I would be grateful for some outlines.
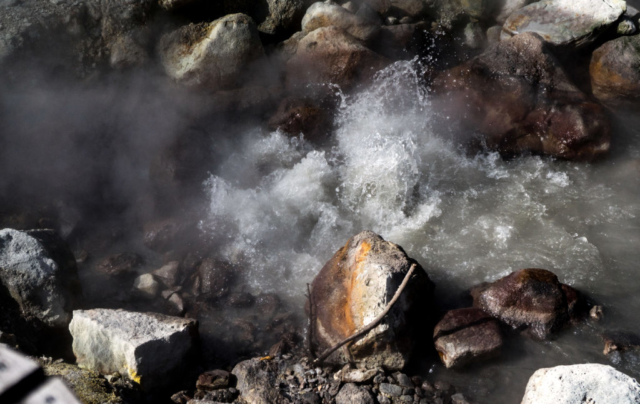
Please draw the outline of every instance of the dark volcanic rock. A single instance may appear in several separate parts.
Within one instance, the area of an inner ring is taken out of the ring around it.
[[[527,327],[532,336],[545,340],[569,322],[569,309],[564,290],[556,275],[545,269],[524,269],[515,272],[488,285],[482,285],[475,288],[471,292],[474,302],[474,306],[497,318],[515,328]]]
[[[229,381],[230,375],[228,371],[222,370],[212,370],[204,373],[199,376],[196,384],[196,388],[200,390],[205,390],[209,391],[227,388],[229,385]]]
[[[603,334],[602,337],[604,344],[604,350],[603,352],[606,356],[615,351],[636,350],[640,349],[640,336],[634,333],[623,331],[608,331]]]
[[[140,267],[143,263],[142,257],[137,254],[129,252],[125,252],[107,257],[98,264],[97,269],[111,276],[119,277],[135,275],[135,270]]]
[[[434,340],[436,349],[441,359],[447,368],[460,366],[470,362],[498,355],[503,342],[498,322],[493,318],[478,308],[465,308],[449,311],[436,326],[434,332]]]
[[[608,153],[610,142],[610,124],[601,106],[592,101],[569,80],[557,60],[543,40],[535,34],[528,33],[515,36],[510,40],[492,45],[482,54],[459,66],[443,72],[434,79],[433,90],[441,96],[436,105],[445,116],[460,117],[463,133],[480,133],[482,144],[505,155],[519,154],[528,152],[553,156],[565,159],[591,161]]]
[[[640,35],[622,37],[606,42],[593,52],[590,65],[591,85],[594,96],[606,105],[612,107],[624,107],[637,109],[640,105]]]
[[[198,270],[199,276],[201,281],[200,292],[203,296],[212,299],[217,299],[226,295],[229,293],[229,289],[236,277],[235,270],[231,264],[212,258],[208,258],[203,261]]]
[[[399,246],[386,241],[373,232],[365,231],[351,238],[325,265],[313,281],[311,293],[312,342],[318,353],[323,351],[368,325],[371,320],[381,313],[414,263]],[[334,363],[347,363],[354,361],[362,368],[384,367],[388,369],[402,369],[411,355],[415,334],[420,332],[419,324],[424,324],[428,315],[433,285],[425,271],[416,262],[417,268],[400,298],[382,322],[365,336],[348,347],[349,355],[340,350],[331,355],[328,360]]]
[[[180,278],[181,274],[179,261],[172,261],[151,273],[167,287],[170,288],[177,286],[180,282]]]
[[[335,399],[336,404],[374,404],[375,400],[372,394],[367,390],[352,383],[346,383],[340,390],[338,394]]]
[[[257,404],[279,404],[284,402],[284,398],[276,387],[276,377],[277,373],[275,369],[271,368],[272,364],[268,360],[262,361],[256,358],[241,362],[235,366],[231,373],[237,378],[237,389],[240,393],[241,399],[248,403]]]
[[[280,103],[278,109],[268,122],[268,126],[270,130],[275,130],[279,129],[292,136],[304,135],[304,138],[312,142],[322,142],[330,132],[332,127],[331,114],[329,110],[307,99],[287,98]]]

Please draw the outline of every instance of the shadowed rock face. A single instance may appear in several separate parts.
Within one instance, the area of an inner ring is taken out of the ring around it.
[[[366,231],[355,236],[331,258],[313,281],[311,297],[312,331],[312,341],[318,354],[370,324],[382,312],[395,293],[413,262],[400,247],[383,239],[374,233]],[[328,362],[347,363],[350,357],[361,366],[369,368],[380,366],[390,369],[401,369],[407,362],[412,350],[412,335],[427,322],[433,286],[424,270],[419,266],[396,305],[379,325],[358,341],[332,354]]]
[[[447,368],[458,367],[473,361],[489,358],[498,354],[503,342],[498,322],[493,318],[478,308],[465,308],[449,311],[434,329],[434,340],[436,349],[442,361]]]
[[[546,339],[569,322],[569,308],[565,292],[556,275],[549,271],[542,269],[524,269],[515,272],[491,284],[478,286],[471,291],[475,306],[515,328],[527,327],[532,336],[541,339]]]
[[[571,160],[593,160],[601,157],[608,152],[610,144],[610,124],[601,106],[593,102],[568,79],[558,61],[541,38],[537,34],[528,33],[516,36],[510,40],[492,45],[484,53],[464,64],[441,73],[434,81],[433,88],[436,93],[441,95],[438,105],[447,116],[460,117],[463,130],[468,133],[479,132],[483,143],[489,148],[500,152],[505,155],[515,155],[528,152],[548,155]]]
[[[593,52],[590,67],[591,83],[594,96],[606,105],[612,107],[629,107],[637,110],[640,105],[640,35],[622,37],[606,42]]]

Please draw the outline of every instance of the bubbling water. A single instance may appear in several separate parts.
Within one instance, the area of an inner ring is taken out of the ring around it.
[[[635,277],[636,263],[640,261],[640,201],[637,197],[640,186],[640,135],[620,128],[616,134],[624,146],[603,163],[588,165],[530,156],[505,161],[496,153],[467,154],[448,134],[447,128],[435,124],[431,98],[420,82],[416,62],[398,62],[378,74],[370,89],[342,99],[332,145],[320,150],[304,140],[304,133],[294,139],[278,131],[265,135],[259,130],[246,132],[236,150],[205,183],[210,199],[210,211],[202,229],[221,239],[221,254],[231,261],[243,260],[253,289],[276,292],[301,301],[309,283],[332,254],[353,235],[367,228],[398,244],[423,265],[438,287],[438,298],[446,308],[460,305],[459,295],[476,283],[495,280],[517,269],[536,267],[552,270],[562,281],[583,291],[607,306],[610,326],[639,327],[635,314],[640,307],[635,291],[640,282]],[[524,359],[514,359],[469,373],[447,373],[443,375],[471,386],[480,401],[502,397],[501,402],[519,402],[528,377],[539,367],[587,361],[605,361],[593,326],[585,326],[553,343],[524,342],[511,350],[528,353]],[[513,382],[513,391],[487,384],[497,376]],[[639,360],[629,360],[625,369],[636,377],[640,374]],[[443,373],[437,366],[428,370]]]

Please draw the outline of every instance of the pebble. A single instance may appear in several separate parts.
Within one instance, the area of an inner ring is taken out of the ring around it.
[[[400,386],[392,384],[386,383],[382,383],[379,387],[380,391],[384,394],[393,397],[399,397],[403,394],[403,390]]]

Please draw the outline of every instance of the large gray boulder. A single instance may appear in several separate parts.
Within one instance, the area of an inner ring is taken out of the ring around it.
[[[161,60],[167,74],[174,79],[186,85],[213,90],[220,90],[238,87],[243,74],[252,63],[264,56],[264,52],[255,23],[249,16],[242,14],[231,14],[210,23],[190,24],[163,36],[159,44],[159,52]]]
[[[11,229],[2,229],[0,233],[0,281],[12,297],[19,305],[23,315],[28,318],[33,317],[41,321],[46,325],[56,329],[65,329],[71,320],[71,314],[80,297],[80,287],[75,259],[65,242],[61,239],[51,230],[35,230],[23,232]]]
[[[605,30],[618,19],[626,11],[626,4],[624,0],[544,0],[529,5],[511,14],[504,23],[502,37],[502,41],[512,36],[528,32],[538,33],[545,41],[555,45],[570,45],[578,47],[591,43]]]
[[[552,368],[538,369],[529,380],[521,404],[581,404],[585,403],[610,404],[640,404],[640,386],[636,380],[616,370],[610,366],[598,364],[581,364],[569,366],[559,366]]]
[[[351,13],[346,9],[336,4],[317,2],[307,9],[302,21],[302,29],[304,33],[309,33],[319,28],[334,26],[359,39],[365,41],[372,39],[380,29],[380,24],[374,20],[364,18],[359,15]]]
[[[311,298],[311,341],[318,354],[365,327],[382,312],[394,295],[414,261],[397,245],[387,241],[373,232],[365,231],[351,238],[325,265],[312,283]],[[420,330],[420,325],[425,324],[432,308],[430,304],[433,286],[426,272],[416,263],[417,267],[412,278],[397,302],[381,323],[359,340],[335,352],[328,358],[328,362],[340,364],[355,362],[359,368],[373,369],[379,367],[398,370],[403,368],[408,361],[415,341]]]
[[[69,326],[73,339],[73,351],[80,367],[104,374],[119,372],[138,384],[145,390],[165,387],[175,382],[174,377],[187,369],[189,365],[189,357],[198,336],[198,323],[194,320],[167,316],[154,313],[141,313],[107,309],[94,309],[73,311],[73,318]]]

